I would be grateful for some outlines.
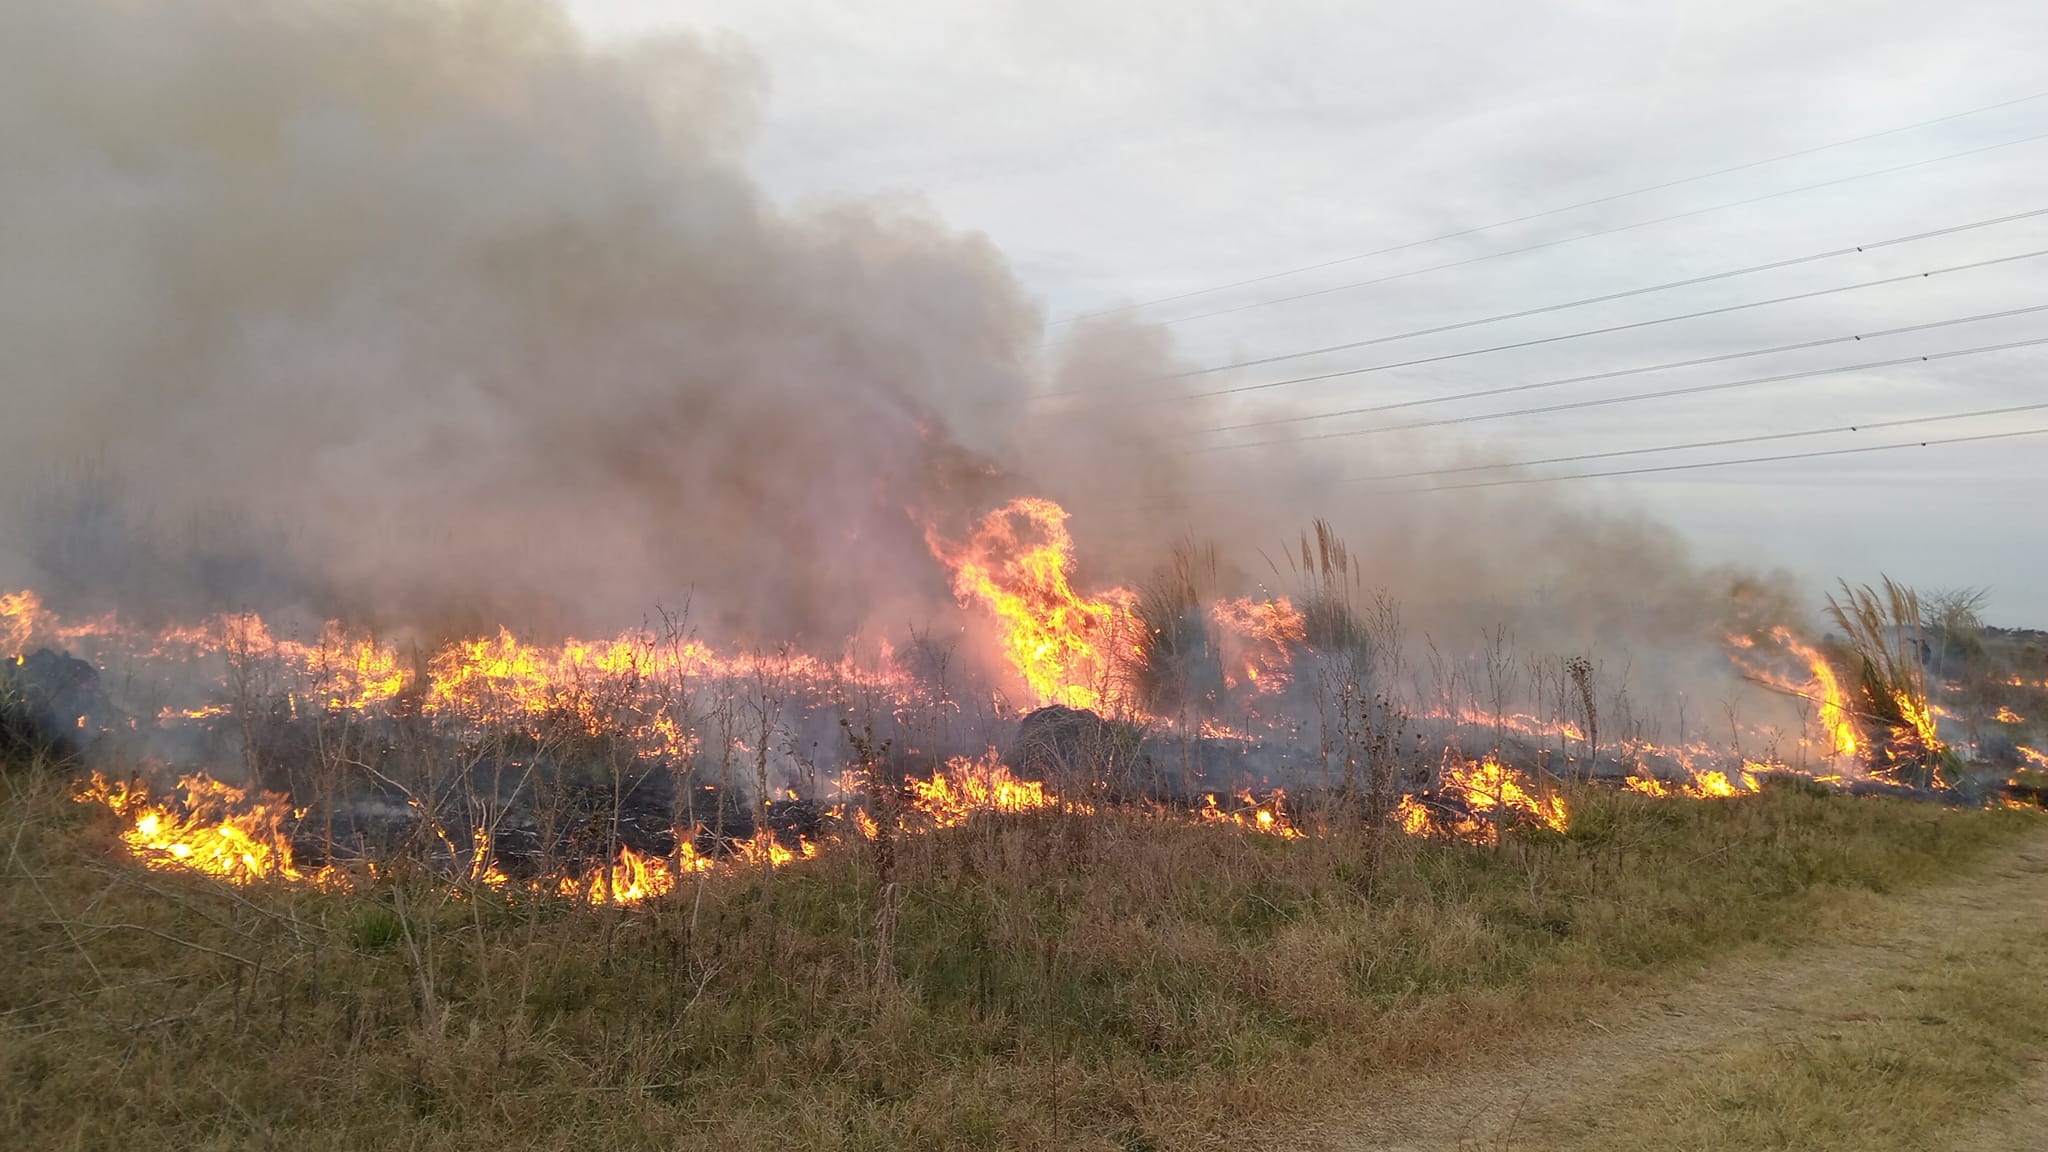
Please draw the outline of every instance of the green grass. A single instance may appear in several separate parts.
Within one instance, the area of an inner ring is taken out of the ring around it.
[[[1571,834],[1512,834],[1496,849],[1401,840],[1370,879],[1356,833],[1292,842],[1124,815],[990,818],[900,843],[893,932],[884,952],[874,876],[858,853],[840,851],[763,878],[723,878],[640,909],[593,909],[536,897],[455,899],[418,877],[347,892],[225,888],[203,878],[147,871],[122,858],[106,817],[67,801],[62,781],[17,769],[0,804],[0,947],[0,1127],[31,1147],[326,1148],[1172,1148],[1212,1142],[1206,1134],[1315,1107],[1367,1078],[1440,1064],[1514,1044],[1683,964],[1750,942],[1797,943],[1884,892],[1948,877],[2035,824],[2025,813],[1962,811],[1774,786],[1763,797],[1721,802],[1660,801],[1609,791],[1576,794]]]

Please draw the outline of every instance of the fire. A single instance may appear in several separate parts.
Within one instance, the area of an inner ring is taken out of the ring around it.
[[[1933,710],[1927,703],[1902,692],[1895,696],[1899,711],[1922,748],[1939,750],[1942,746],[1938,733],[1937,720]]]
[[[584,876],[563,878],[558,887],[558,894],[596,904],[632,905],[661,897],[673,890],[677,882],[676,872],[670,870],[667,860],[659,856],[642,855],[629,847],[622,847],[616,859]],[[686,868],[700,860],[690,848],[685,861]]]
[[[1724,798],[1754,794],[1761,790],[1763,776],[1782,769],[1773,765],[1749,761],[1733,774],[1723,769],[1688,769],[1686,780],[1675,783],[1647,775],[1632,775],[1624,782],[1627,788],[1645,795],[1662,798],[1678,796],[1694,799]]]
[[[123,817],[126,824],[120,835],[130,852],[149,869],[195,871],[241,884],[270,879],[301,881],[327,879],[325,872],[308,875],[295,866],[285,828],[298,814],[283,797],[257,794],[215,780],[201,773],[180,778],[175,799],[158,802],[145,789],[109,781],[97,772],[75,798],[83,802],[98,802]]]
[[[12,653],[26,651],[32,639],[49,627],[49,619],[34,591],[24,590],[16,593],[0,593],[0,650]]]
[[[1206,824],[1229,826],[1286,839],[1301,839],[1305,834],[1288,820],[1284,808],[1286,797],[1285,791],[1275,790],[1263,801],[1254,797],[1248,789],[1235,794],[1236,806],[1228,809],[1220,807],[1215,794],[1207,794],[1201,807],[1194,810],[1195,819]]]
[[[1498,824],[1525,818],[1553,831],[1565,832],[1569,825],[1567,802],[1560,794],[1534,786],[1524,775],[1490,757],[1480,761],[1461,761],[1445,768],[1439,790],[1444,799],[1458,801],[1468,815],[1454,816],[1437,811],[1413,797],[1404,797],[1394,815],[1410,835],[1433,833],[1472,842],[1491,843],[1498,837]]]
[[[1820,704],[1820,722],[1829,739],[1835,759],[1855,759],[1861,751],[1861,740],[1839,679],[1832,667],[1816,649],[1797,640],[1786,627],[1773,628],[1772,636],[1790,652],[1808,665],[1811,675],[1812,692],[1806,693]]]
[[[1732,780],[1726,771],[1708,770],[1695,775],[1692,782],[1685,787],[1685,794],[1697,798],[1720,798],[1731,797],[1756,790],[1754,776],[1746,772]]]
[[[1526,777],[1490,757],[1476,764],[1469,763],[1449,769],[1445,775],[1446,784],[1463,793],[1467,806],[1478,812],[1498,814],[1519,813],[1526,814],[1553,831],[1564,832],[1568,825],[1565,800],[1555,792],[1532,790]]]
[[[1126,657],[1136,651],[1130,639],[1140,632],[1133,613],[1134,596],[1126,589],[1113,589],[1094,600],[1074,592],[1070,580],[1074,565],[1074,545],[1065,525],[1067,512],[1051,500],[1023,496],[987,515],[964,545],[949,545],[930,529],[926,536],[933,554],[953,571],[953,590],[962,602],[978,602],[995,615],[1002,630],[1004,655],[1030,688],[1038,703],[1089,709],[1129,704],[1122,687]]]
[[[1671,785],[1653,776],[1631,774],[1625,781],[1625,786],[1630,790],[1653,797],[1666,798],[1673,794]]]
[[[680,757],[695,745],[663,705],[683,684],[694,681],[770,682],[818,696],[853,682],[901,694],[904,674],[885,645],[874,665],[848,654],[836,662],[796,653],[724,655],[697,641],[667,642],[646,630],[629,630],[606,640],[567,639],[557,644],[531,644],[502,629],[492,636],[449,642],[415,658],[394,641],[328,621],[310,641],[279,635],[256,614],[225,614],[194,625],[135,631],[111,615],[71,624],[47,611],[32,591],[0,594],[0,637],[16,651],[46,640],[74,647],[104,669],[116,660],[127,675],[154,662],[213,662],[218,692],[228,689],[222,666],[241,668],[265,692],[279,692],[291,713],[388,714],[404,705],[462,726],[526,727],[556,717],[578,721],[592,733],[624,735],[644,757]],[[157,705],[158,724],[218,720],[231,709],[217,698]],[[191,678],[176,674],[169,682],[189,686]]]
[[[1306,641],[1305,623],[1301,614],[1285,596],[1263,601],[1245,597],[1216,602],[1210,615],[1217,628],[1227,687],[1236,688],[1242,682],[1260,696],[1285,691],[1291,679],[1291,666],[1294,649]]]
[[[2001,706],[1997,711],[1994,718],[1998,722],[2004,724],[2025,724],[2025,719],[2009,707]]]
[[[913,778],[907,781],[912,808],[935,827],[944,828],[962,824],[974,815],[985,812],[1021,813],[1055,807],[1058,799],[1046,793],[1043,782],[1018,780],[992,751],[978,761],[964,756],[952,758],[943,770],[924,780]]]

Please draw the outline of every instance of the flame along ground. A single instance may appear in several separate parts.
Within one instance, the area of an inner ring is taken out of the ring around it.
[[[238,885],[270,881],[336,887],[374,876],[376,867],[301,869],[292,859],[290,825],[301,813],[283,797],[252,794],[197,773],[180,779],[174,795],[158,798],[136,784],[112,782],[97,773],[77,794],[78,801],[101,806],[121,821],[120,837],[132,856],[151,869],[200,873]],[[717,857],[698,853],[694,837],[679,837],[677,852],[664,857],[622,848],[610,862],[536,888],[595,904],[634,905],[672,893],[686,878],[720,869],[736,872],[783,865],[816,856],[833,843],[802,842],[792,850],[766,830]],[[1405,796],[1396,816],[1406,833],[1481,843],[1493,843],[1502,824],[1519,819],[1558,833],[1568,829],[1568,811],[1564,797],[1491,760],[1448,767],[1439,795],[1455,799],[1464,811],[1450,818]],[[1064,803],[1041,782],[1018,779],[992,754],[979,760],[957,758],[934,776],[903,781],[910,809],[899,818],[898,833],[918,834],[960,826],[982,814],[1034,812],[1063,807],[1079,815],[1093,814],[1086,804]],[[1228,807],[1212,793],[1191,810],[1151,806],[1153,816],[1293,840],[1309,835],[1287,811],[1284,792],[1260,799],[1242,791]],[[465,851],[450,843],[454,882],[501,890],[517,884],[491,858],[489,830],[478,829]],[[835,808],[833,824],[875,835],[872,820],[846,820],[850,805]]]
[[[239,885],[268,881],[335,887],[376,875],[374,861],[353,870],[332,865],[303,870],[292,858],[291,825],[304,814],[283,797],[248,792],[197,773],[181,778],[172,795],[156,797],[138,783],[110,781],[97,772],[76,794],[77,801],[102,807],[121,821],[119,835],[130,854],[150,869],[195,872]],[[538,890],[597,904],[632,905],[667,895],[688,877],[720,869],[735,872],[779,867],[816,856],[836,842],[801,841],[794,849],[783,844],[766,828],[717,856],[699,853],[694,828],[670,855],[644,854],[625,846],[607,863],[536,886]],[[1093,814],[1089,805],[1063,802],[1041,782],[1018,779],[993,753],[981,759],[957,758],[930,778],[907,777],[902,786],[909,805],[896,824],[898,834],[921,834],[962,825],[982,814],[1037,812],[1062,807],[1082,815]],[[1246,792],[1227,808],[1212,794],[1194,810],[1154,809],[1155,815],[1290,839],[1304,836],[1286,811],[1286,795],[1278,791],[1261,800]],[[465,848],[446,838],[453,882],[500,889],[518,884],[493,859],[489,829],[476,829]],[[874,822],[847,802],[833,808],[830,823],[868,839],[877,834]]]
[[[648,761],[692,755],[701,737],[676,719],[671,697],[697,683],[750,681],[842,699],[851,685],[902,701],[915,690],[886,647],[864,660],[849,654],[833,660],[790,651],[725,655],[687,634],[633,630],[608,640],[529,644],[505,631],[422,651],[329,621],[312,640],[276,636],[257,615],[222,615],[197,626],[137,632],[110,616],[74,623],[61,620],[28,591],[0,596],[0,642],[15,651],[50,643],[147,663],[263,663],[294,685],[288,707],[344,715],[406,712],[470,729],[558,722],[623,739]],[[1088,596],[1073,588],[1074,548],[1063,509],[1051,501],[1024,497],[990,513],[962,543],[927,532],[932,554],[951,569],[958,598],[989,611],[1010,668],[1036,703],[1108,709],[1145,722],[1128,686],[1138,628],[1133,594],[1120,588]],[[181,780],[178,795],[159,801],[127,786],[96,782],[81,795],[118,813],[128,849],[153,867],[188,868],[232,880],[336,881],[332,868],[307,874],[293,864],[284,834],[295,814],[281,798],[249,794],[197,773]],[[1407,831],[1485,842],[1508,820],[1562,831],[1568,822],[1557,792],[1490,757],[1471,762],[1452,755],[1437,774],[1436,805],[1406,797],[1395,815]],[[1249,702],[1285,692],[1306,644],[1302,615],[1284,598],[1219,600],[1210,609],[1227,687]],[[1750,635],[1730,638],[1732,652],[1751,676],[1815,704],[1823,737],[1819,759],[1850,773],[1866,750],[1840,679],[1821,653],[1781,626],[1768,632],[1772,652]],[[686,834],[670,857],[649,857],[624,850],[609,865],[560,881],[562,893],[624,904],[661,895],[684,877],[723,867],[779,866],[830,845],[783,845],[764,832],[711,858]],[[906,780],[905,832],[950,827],[985,812],[1026,812],[1058,804],[1041,783],[1019,779],[995,759],[956,759],[928,778]],[[1702,745],[1656,750],[1681,766],[1678,780],[1636,773],[1628,785],[1651,795],[1713,797],[1749,794],[1778,763],[1705,768],[1722,754]],[[1304,836],[1278,791],[1261,801],[1248,793],[1169,811],[1171,816],[1290,838]],[[1464,710],[1437,719],[1565,741],[1586,739],[1568,720]],[[488,830],[469,831],[470,848],[448,855],[472,860],[472,880],[508,883],[489,861]],[[222,716],[228,706],[215,700],[161,709],[156,722],[165,726]],[[1901,712],[1923,741],[1935,739],[1933,715],[1902,700]],[[1252,740],[1258,737],[1208,717],[1201,730],[1211,737]],[[842,827],[874,829],[867,813],[841,805]]]

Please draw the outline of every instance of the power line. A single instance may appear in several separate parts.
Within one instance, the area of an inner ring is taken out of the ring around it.
[[[1050,322],[1056,326],[1149,307],[1318,270],[1547,217],[1751,169],[2014,106],[2048,97],[2048,92],[2041,92],[1856,137],[1834,141],[1669,181],[1369,251],[1227,283],[1067,317]]]
[[[1156,322],[1169,326],[1303,300],[1465,266],[1707,214],[1902,171],[2048,138],[2048,131],[2005,142],[1717,204],[1655,218],[1623,224],[1434,265],[1222,308]]]
[[[1656,293],[1911,243],[2048,215],[2048,208],[2039,208],[2014,214],[1855,245],[1662,283],[1406,332],[1185,371],[1174,375],[1177,379],[1263,365],[1473,327]]]
[[[1707,283],[2001,225],[2048,214],[2048,206],[2024,212],[1850,246],[1611,293],[1387,335],[1184,371],[1137,383],[1189,378],[1242,368],[1260,366],[1502,322]],[[1353,374],[1375,368],[1252,385],[1246,388],[1150,399],[1189,399]],[[1479,351],[1501,350],[1625,329],[1639,324],[1507,345]],[[1884,279],[1827,291],[1840,291],[1936,274],[1931,272]],[[1039,394],[1035,400],[1093,393],[1100,389],[1070,389]],[[1382,367],[1408,366],[1453,357],[1444,356]],[[1940,271],[1966,270],[1999,260],[1962,265]],[[1729,310],[1721,309],[1689,314],[1683,318]],[[1784,302],[1805,297],[1792,295],[1771,302]]]
[[[1436,363],[1497,352],[1522,349],[1593,336],[1597,336],[1810,299],[2048,256],[2048,248],[2034,251],[1766,299],[1609,326],[1364,367],[1254,383],[1201,392],[1123,401],[1120,406],[1133,406],[1213,398],[1265,390],[1300,383],[1310,383]]]
[[[1267,446],[1284,445],[1438,427],[1534,415],[1548,414],[1704,393],[1953,358],[2048,344],[2048,336],[2034,339],[1797,372],[1576,401],[1498,412],[1466,415],[1298,437],[1194,447],[1182,451],[1184,455]]]
[[[1332,411],[1292,415],[1198,429],[1192,434],[1210,434],[1325,420],[1490,397],[1725,362],[1837,344],[1861,341],[2046,311],[2048,304],[2035,305],[1924,323],[1792,343],[1763,348],[1535,382],[1517,384],[1452,394],[1421,397]]]
[[[1539,483],[1670,472],[1820,458],[1920,447],[1993,441],[2048,434],[2048,427],[1938,439],[1921,440],[1725,460],[1684,463],[1545,477],[1521,477],[1464,484],[1405,488],[1397,491],[1419,493]]]
[[[1869,422],[1790,432],[1771,433],[1667,445],[1576,454],[1494,464],[1479,464],[1445,468],[1339,478],[1341,483],[1380,482],[1452,475],[1491,470],[1526,468],[1769,442],[2007,415],[2048,409],[2048,401],[1966,412]]]

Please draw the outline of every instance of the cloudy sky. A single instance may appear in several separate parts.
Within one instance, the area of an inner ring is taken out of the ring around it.
[[[1520,475],[1619,470],[2048,428],[2048,410],[1868,427],[2048,402],[2048,346],[1983,349],[2048,338],[2048,310],[1991,316],[2048,304],[2046,214],[1894,244],[1880,242],[2048,209],[2048,5],[2008,3],[1384,3],[1070,2],[960,4],[807,0],[567,0],[573,16],[600,41],[678,30],[728,37],[760,64],[765,94],[753,167],[774,195],[793,206],[877,196],[918,198],[956,227],[988,234],[1043,304],[1056,345],[1077,317],[1175,297],[1116,315],[1166,323],[1191,369],[1291,358],[1140,386],[1124,399],[1171,406],[1175,394],[1236,389],[1216,425],[1315,418],[1200,436],[1203,448],[1291,434],[1320,437],[1302,450],[1342,454],[1358,501],[1446,499],[1390,489],[1497,479],[1510,473],[1474,472],[1387,481],[1366,428],[1456,418],[1432,435],[1439,463],[1536,459],[1838,429],[1859,430],[1553,465]],[[1925,586],[1991,585],[1993,622],[2048,627],[2048,435],[1554,483],[1570,499],[1644,509],[1683,530],[1705,559],[1788,566],[1813,587],[1885,573]],[[1494,413],[1958,352],[1962,355],[1587,408],[1476,419]],[[1844,249],[1841,255],[1429,335],[1383,338]],[[1331,413],[1820,342],[1811,347],[1358,415]],[[1825,295],[1499,351],[1484,349],[1829,289]],[[1311,356],[1291,354],[1364,340],[1378,343]]]

